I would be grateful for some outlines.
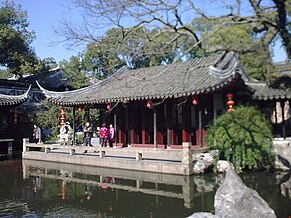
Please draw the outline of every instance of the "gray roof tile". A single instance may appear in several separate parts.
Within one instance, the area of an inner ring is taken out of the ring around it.
[[[236,79],[238,74],[241,70],[235,54],[231,52],[229,53],[206,57],[184,62],[179,62],[168,65],[131,70],[123,68],[113,75],[98,83],[88,87],[74,91],[60,92],[52,92],[40,87],[49,100],[60,105],[73,105],[95,103],[100,103],[124,101],[151,99],[159,99],[195,95],[214,91],[225,86],[229,85],[232,81]]]
[[[20,95],[10,95],[0,94],[0,106],[11,106],[15,105],[20,104],[27,100],[29,89],[30,91],[30,86],[29,88],[24,94]]]

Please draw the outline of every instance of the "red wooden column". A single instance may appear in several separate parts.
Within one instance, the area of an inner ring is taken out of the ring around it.
[[[172,126],[171,122],[172,120],[170,114],[171,116],[170,106],[169,108],[169,103],[165,103],[164,106],[164,113],[166,125],[166,146],[170,146],[172,142],[171,136],[173,131],[171,127]]]
[[[177,141],[177,136],[176,132],[177,126],[176,127],[175,122],[177,125],[177,107],[174,106],[174,104],[171,104],[170,107],[170,114],[171,118],[170,123],[170,131],[171,145],[178,145]]]
[[[182,113],[182,142],[191,142],[191,138],[190,129],[189,131],[191,117],[190,114],[190,105],[188,105],[187,102],[184,106],[183,104]]]
[[[118,114],[117,116],[119,121],[118,124],[118,142],[122,144],[122,146],[126,146],[126,139],[125,122],[125,111],[124,107],[119,105],[118,108],[117,114]]]
[[[146,131],[145,116],[145,108],[143,107],[141,107],[141,115],[142,129],[142,144],[146,144]]]
[[[157,113],[155,108],[153,108],[153,135],[154,133],[153,138],[154,144],[154,148],[157,148]]]
[[[164,108],[160,106],[162,106],[163,105],[159,105],[156,109],[157,115],[157,131],[156,135],[157,139],[157,144],[160,145],[164,144],[163,137],[164,126],[163,126],[165,121],[164,118]]]
[[[137,117],[135,116],[137,116],[136,109],[136,105],[133,105],[133,103],[129,109],[128,117],[129,119],[129,126],[130,134],[131,144],[133,144],[137,143],[136,126]]]

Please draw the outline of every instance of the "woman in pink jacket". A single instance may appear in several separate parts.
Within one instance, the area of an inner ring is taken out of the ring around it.
[[[107,124],[103,123],[101,128],[100,129],[100,135],[101,147],[106,147],[106,141],[108,137],[108,128],[107,130],[106,125]]]

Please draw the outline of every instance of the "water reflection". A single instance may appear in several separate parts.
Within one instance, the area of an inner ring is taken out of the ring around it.
[[[194,204],[199,198],[204,211],[209,211],[213,209],[213,196],[215,191],[218,186],[217,178],[209,176],[198,176],[194,177],[162,174],[121,170],[115,169],[100,168],[56,163],[52,163],[30,160],[22,160],[23,170],[23,179],[32,179],[33,187],[33,191],[42,193],[49,199],[48,193],[59,192],[59,196],[62,201],[69,202],[73,199],[78,200],[79,206],[85,205],[89,206],[93,201],[96,205],[96,216],[107,215],[114,216],[120,213],[124,210],[133,209],[129,205],[139,203],[137,208],[133,211],[132,215],[137,212],[147,211],[148,217],[157,217],[157,210],[160,214],[170,204],[175,204],[174,208],[176,208],[177,217],[192,214],[188,211],[195,209]],[[55,186],[55,190],[50,189]],[[182,200],[183,207],[180,206]],[[131,212],[126,211],[127,215]]]
[[[212,211],[214,207],[214,195],[223,178],[221,175],[208,174],[199,176],[181,176],[139,172],[62,164],[28,160],[0,161],[0,183],[0,217],[156,217],[185,217],[197,211]],[[291,215],[290,175],[282,175],[271,173],[258,172],[241,175],[246,185],[258,191],[260,195],[264,198],[275,211],[278,217],[287,217]]]

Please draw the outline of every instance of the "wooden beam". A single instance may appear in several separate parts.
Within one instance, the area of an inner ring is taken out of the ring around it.
[[[75,107],[73,107],[73,112],[72,110],[73,114],[73,128],[72,126],[73,130],[73,140],[72,144],[75,145],[76,139],[76,123],[75,116],[76,118],[75,111]]]
[[[153,135],[154,139],[154,147],[157,148],[157,117],[156,110],[157,109],[153,108],[153,127],[154,137]]]

